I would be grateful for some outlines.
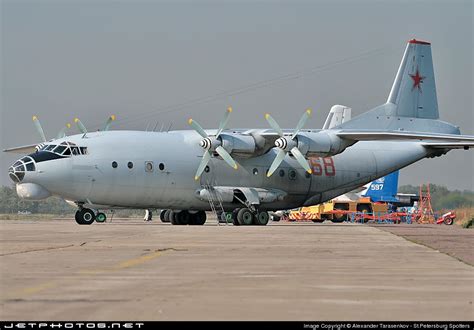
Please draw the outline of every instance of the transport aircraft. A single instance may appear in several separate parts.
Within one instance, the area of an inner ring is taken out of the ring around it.
[[[189,119],[190,130],[162,132],[109,130],[113,115],[102,130],[90,133],[79,120],[75,120],[82,134],[67,136],[62,132],[54,139],[47,141],[36,117],[34,121],[43,139],[42,144],[8,149],[4,151],[26,154],[9,168],[9,176],[15,182],[18,195],[24,199],[38,200],[53,195],[61,197],[78,207],[75,217],[78,224],[87,225],[105,220],[104,210],[121,208],[166,209],[165,219],[176,225],[203,225],[206,220],[206,214],[217,202],[227,212],[232,212],[235,225],[267,225],[270,211],[313,205],[324,202],[425,158],[442,156],[452,149],[471,149],[474,145],[474,136],[461,135],[459,127],[439,119],[435,82],[430,43],[413,39],[408,43],[386,103],[337,125],[326,125],[321,129],[304,128],[312,110],[306,110],[293,130],[284,130],[270,114],[264,115],[270,129],[226,129],[232,109],[228,108],[217,130],[204,130],[194,119]]]

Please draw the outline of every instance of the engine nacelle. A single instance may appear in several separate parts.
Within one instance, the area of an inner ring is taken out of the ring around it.
[[[342,139],[336,135],[327,131],[321,131],[313,133],[309,132],[302,132],[298,134],[298,148],[302,153],[308,157],[321,157],[332,156],[338,154],[342,152],[348,147],[354,144],[356,141],[353,141]]]
[[[255,155],[260,147],[253,136],[249,135],[235,134],[227,134],[223,133],[220,137],[222,143],[222,147],[231,154],[241,158],[249,158]]]

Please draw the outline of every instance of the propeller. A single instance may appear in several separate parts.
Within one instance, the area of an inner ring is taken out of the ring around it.
[[[219,137],[222,132],[225,128],[229,120],[230,114],[232,112],[232,108],[228,107],[224,115],[224,118],[220,121],[219,127],[215,136],[209,136],[204,130],[199,123],[190,118],[187,123],[203,138],[200,142],[200,146],[204,149],[204,153],[200,164],[196,172],[195,176],[195,180],[198,180],[206,167],[211,158],[211,152],[215,151],[227,164],[236,170],[238,169],[237,164],[228,152],[222,147],[222,143]]]
[[[42,126],[39,120],[36,115],[32,117],[32,119],[37,131],[39,134],[42,140],[42,142],[46,142],[47,140],[44,133]]]
[[[292,152],[291,153],[302,167],[311,175],[312,171],[307,161],[304,156],[300,151],[297,146],[297,142],[296,138],[299,132],[303,127],[311,115],[312,111],[311,109],[307,109],[303,114],[298,123],[294,131],[290,137],[284,136],[283,131],[275,120],[269,114],[265,114],[265,118],[271,127],[277,132],[280,137],[275,141],[275,145],[279,150],[276,157],[272,163],[266,177],[270,177],[279,166],[285,157],[288,152]]]
[[[86,128],[79,119],[80,118],[75,118],[74,121],[76,124],[78,128],[83,134],[87,133],[87,129]]]
[[[61,129],[58,133],[56,137],[56,139],[63,138],[66,136],[66,130],[71,128],[71,124],[69,123],[67,123],[66,126]]]
[[[116,120],[116,116],[115,115],[111,115],[108,119],[105,125],[104,126],[103,131],[108,131],[110,127],[112,122]]]

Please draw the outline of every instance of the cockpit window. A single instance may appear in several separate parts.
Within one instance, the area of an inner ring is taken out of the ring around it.
[[[88,154],[87,149],[87,147],[80,147],[75,144],[75,143],[65,141],[60,144],[61,145],[51,144],[47,144],[39,146],[38,151],[46,151],[62,156],[80,155],[84,155]]]
[[[66,148],[65,146],[57,146],[54,150],[54,152],[58,154],[62,154],[63,152]]]

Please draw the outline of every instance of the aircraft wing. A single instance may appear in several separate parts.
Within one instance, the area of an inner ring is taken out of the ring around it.
[[[336,133],[340,138],[356,141],[389,141],[414,140],[423,141],[422,145],[430,148],[453,149],[462,148],[460,149],[474,148],[474,136],[467,135],[445,134],[437,134],[418,132],[387,131],[365,130],[342,130]]]
[[[32,144],[34,145],[29,145],[11,148],[5,149],[4,148],[3,152],[9,152],[14,153],[27,154],[32,153],[36,151],[36,146],[39,144]]]

